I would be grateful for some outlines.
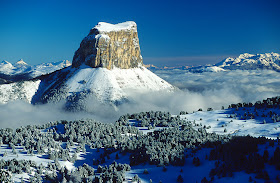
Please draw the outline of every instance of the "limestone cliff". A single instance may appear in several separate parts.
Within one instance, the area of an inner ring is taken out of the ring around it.
[[[72,63],[72,67],[78,67],[84,63],[89,66],[94,68],[97,67],[101,67],[109,69],[116,67],[123,69],[134,68],[143,65],[140,49],[136,23],[131,21],[127,22],[121,23],[115,25],[107,23],[101,22],[91,30],[87,37],[82,40],[80,47],[75,53]]]

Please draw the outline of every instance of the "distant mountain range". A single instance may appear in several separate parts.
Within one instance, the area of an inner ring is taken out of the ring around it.
[[[177,69],[186,70],[192,72],[217,72],[233,70],[273,70],[279,72],[280,72],[280,54],[271,52],[273,53],[256,54],[252,54],[246,53],[242,54],[237,57],[233,58],[234,57],[229,57],[220,62],[216,64],[211,65],[207,65],[192,67],[185,66],[171,67],[157,67],[153,65],[147,65],[146,67],[151,70],[164,70]]]
[[[69,66],[71,66],[71,62],[67,60],[49,63],[44,63],[33,66],[29,65],[22,60],[20,60],[14,64],[12,64],[8,61],[4,61],[0,62],[0,83],[7,83],[30,79],[43,75],[51,73],[57,70],[59,70]]]
[[[151,64],[145,65],[145,67],[152,71],[155,70],[168,70],[177,69],[184,70],[192,72],[217,72],[233,70],[272,70],[280,72],[280,54],[271,52],[273,53],[256,54],[252,54],[246,53],[242,54],[237,57],[229,57],[220,62],[216,64],[210,65],[205,65],[192,67],[188,66],[158,67]],[[71,62],[67,60],[49,63],[44,63],[33,66],[29,65],[22,60],[20,60],[14,64],[4,60],[5,61],[0,62],[0,84],[13,82],[35,78],[42,75],[48,74],[66,67],[71,66]]]

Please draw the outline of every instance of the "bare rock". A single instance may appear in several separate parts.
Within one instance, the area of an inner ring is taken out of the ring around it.
[[[115,25],[103,22],[101,22],[91,30],[87,37],[82,40],[80,47],[75,53],[73,58],[72,67],[78,67],[84,63],[89,66],[94,68],[99,67],[110,69],[117,67],[122,69],[135,68],[143,65],[142,57],[141,55],[138,36],[136,23],[131,21],[121,23]]]

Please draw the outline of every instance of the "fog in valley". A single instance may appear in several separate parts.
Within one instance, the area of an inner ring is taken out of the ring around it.
[[[131,93],[129,101],[118,106],[114,106],[102,104],[94,97],[90,97],[82,103],[84,112],[68,112],[64,110],[64,102],[52,104],[38,105],[32,105],[22,101],[15,101],[0,105],[0,128],[16,128],[20,126],[31,124],[41,124],[52,121],[59,120],[72,120],[86,118],[92,118],[102,122],[111,123],[118,119],[120,115],[137,112],[154,110],[169,111],[173,114],[177,114],[181,111],[193,112],[201,108],[205,110],[210,107],[214,109],[220,109],[223,105],[226,109],[229,104],[241,102],[253,102],[275,96],[280,95],[280,73],[272,71],[234,71],[214,73],[210,72],[198,73],[192,73],[180,70],[157,70],[156,74],[180,89],[178,91],[167,93],[149,93],[143,94],[135,93]]]

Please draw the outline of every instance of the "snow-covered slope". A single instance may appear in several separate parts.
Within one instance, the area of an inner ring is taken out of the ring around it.
[[[238,69],[243,70],[247,70],[264,69],[268,69],[273,70],[280,71],[280,55],[277,53],[275,53],[271,52],[273,53],[257,54],[253,54],[245,53],[238,56],[240,57],[232,58],[234,57],[229,57],[222,61],[214,65],[223,69],[234,70]]]
[[[111,70],[104,68],[92,68],[84,65],[78,70],[75,73],[65,84],[69,91],[69,93],[76,93],[86,91],[92,91],[97,97],[101,101],[116,101],[121,100],[128,97],[131,92],[138,92],[142,93],[154,91],[159,91],[163,90],[168,91],[173,91],[174,87],[150,71],[143,67],[127,69],[123,69],[115,68]]]
[[[35,80],[37,81],[27,81],[14,83],[8,84],[4,84],[0,85],[0,99],[1,103],[6,103],[9,101],[19,100],[23,100],[27,102],[31,103],[32,98],[35,94],[39,86],[40,82],[40,80]]]
[[[6,61],[2,61],[0,64],[0,74],[9,75],[9,76],[20,75],[25,75],[27,76],[25,77],[34,78],[41,75],[48,74],[57,70],[70,66],[72,64],[67,60],[65,60],[56,62],[39,64],[34,66],[31,66],[24,62],[23,60],[20,60],[14,64],[12,64]]]
[[[10,74],[11,73],[14,68],[15,70],[15,68],[12,64],[7,61],[5,61],[5,60],[1,62],[0,65],[0,72],[6,74]]]
[[[63,100],[74,100],[78,102],[75,96],[83,94],[85,101],[87,97],[95,96],[101,103],[111,103],[115,104],[131,97],[132,95],[151,92],[164,91],[171,92],[176,88],[171,85],[150,71],[143,67],[127,69],[123,69],[115,68],[111,70],[104,68],[92,68],[83,64],[80,68],[71,68],[69,67],[45,76],[39,77],[39,81],[24,81],[19,83],[15,83],[3,85],[0,85],[0,102],[5,103],[11,100],[20,99],[22,95],[27,95],[28,100],[27,101],[31,103],[38,103],[57,102]],[[27,89],[13,89],[16,87],[18,88],[18,85],[23,85]],[[30,84],[31,83],[36,83],[36,87]],[[78,100],[82,100],[80,97]]]

